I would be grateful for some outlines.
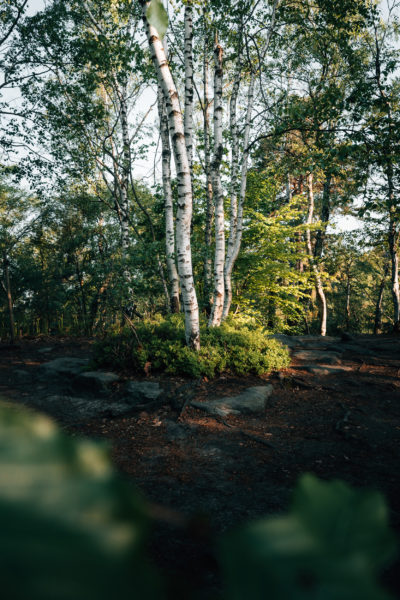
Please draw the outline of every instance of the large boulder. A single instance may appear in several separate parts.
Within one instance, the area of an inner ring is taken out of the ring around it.
[[[74,387],[82,388],[88,391],[93,392],[107,392],[112,384],[119,381],[119,377],[115,374],[110,372],[91,371],[81,373],[75,378],[74,383]]]
[[[162,395],[163,391],[158,382],[136,381],[130,381],[126,384],[124,401],[132,406],[147,404],[155,401]]]
[[[196,408],[206,411],[210,414],[223,417],[232,414],[236,415],[245,414],[262,413],[265,409],[267,400],[272,395],[273,389],[272,385],[250,387],[238,395],[230,397],[226,397],[203,402],[192,401],[191,405]]]
[[[49,362],[43,363],[39,368],[39,373],[42,378],[57,376],[68,377],[75,376],[82,372],[87,366],[89,362],[89,359],[76,358],[72,357],[60,357]]]
[[[340,364],[340,354],[336,352],[332,352],[321,350],[303,350],[294,352],[293,357],[299,360],[311,363],[316,362],[314,363],[333,364]]]

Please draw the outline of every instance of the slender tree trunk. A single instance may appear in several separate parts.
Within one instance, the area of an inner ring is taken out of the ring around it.
[[[177,90],[173,80],[163,46],[156,29],[148,23],[146,16],[147,2],[142,1],[143,15],[150,47],[157,75],[165,97],[166,101],[170,102],[171,108],[168,115],[169,124],[178,180],[178,206],[176,220],[176,239],[178,270],[181,286],[185,317],[185,331],[187,344],[192,348],[198,350],[200,346],[199,312],[193,276],[190,235],[192,214],[192,192],[191,175],[186,146],[182,114]]]
[[[5,289],[7,297],[8,310],[9,316],[10,340],[11,344],[15,344],[15,327],[13,306],[13,302],[11,288],[9,272],[9,260],[5,251],[3,254],[3,264],[5,283]]]
[[[375,308],[374,330],[374,334],[377,335],[382,332],[382,311],[383,297],[386,281],[389,271],[389,262],[387,262],[385,266],[384,273],[379,286],[378,295]]]
[[[351,312],[350,303],[351,287],[350,272],[348,271],[346,275],[347,275],[346,288],[346,331],[350,331],[350,324]]]
[[[394,215],[395,211],[395,207],[392,205],[390,214],[389,243],[389,247],[391,259],[391,283],[393,302],[393,311],[394,329],[399,332],[400,326],[400,300],[399,277],[399,263],[398,250],[399,234],[396,229],[396,224]]]
[[[313,221],[314,207],[313,180],[313,174],[309,173],[307,177],[308,211],[306,225],[307,223],[306,234],[306,244],[307,252],[310,262],[311,267],[313,272],[316,290],[320,305],[321,310],[320,327],[320,332],[321,336],[326,336],[327,312],[327,304],[319,269],[314,256],[311,240],[311,232],[310,227]]]
[[[204,159],[206,182],[205,192],[206,198],[205,246],[204,253],[204,302],[208,316],[211,312],[212,298],[212,261],[211,257],[212,239],[212,227],[214,212],[212,183],[211,178],[210,136],[210,125],[209,110],[210,106],[208,78],[209,74],[208,52],[209,46],[208,26],[204,17],[204,26],[205,30],[204,34],[203,59],[203,83],[204,87],[203,104],[203,126],[204,148]]]
[[[121,211],[122,245],[125,262],[128,258],[128,252],[130,244],[129,225],[129,202],[128,195],[130,172],[130,145],[129,138],[128,119],[126,97],[127,92],[125,84],[119,91],[120,109],[120,117],[123,145],[123,151],[121,175],[120,179]],[[127,281],[130,285],[130,274],[125,264]]]
[[[185,5],[184,22],[185,31],[184,50],[185,78],[185,98],[184,125],[185,137],[189,167],[192,174],[193,150],[193,100],[194,92],[193,69],[193,15],[192,0],[188,0]]]
[[[231,265],[234,252],[237,233],[238,209],[238,198],[240,194],[241,184],[239,174],[240,174],[239,161],[239,142],[237,118],[237,103],[240,86],[242,64],[239,62],[235,76],[230,103],[230,126],[231,148],[231,161],[230,194],[230,224],[225,265],[224,268],[224,298],[223,319],[227,318],[232,297],[232,293],[231,274],[233,266]]]
[[[243,152],[240,179],[239,199],[237,215],[234,242],[228,253],[224,271],[225,297],[223,315],[224,320],[228,316],[232,300],[232,272],[240,250],[243,231],[243,223],[244,207],[247,184],[247,178],[249,155],[248,149],[254,100],[254,91],[256,75],[254,71],[251,76],[247,97],[247,108],[243,140]]]
[[[166,259],[168,274],[171,286],[170,297],[170,307],[172,313],[180,313],[179,286],[179,277],[175,260],[175,236],[173,206],[173,197],[171,183],[171,151],[169,137],[169,129],[163,93],[161,87],[158,85],[158,106],[160,121],[160,127],[162,147],[162,176],[164,196],[165,224],[166,246]]]
[[[316,233],[316,240],[314,250],[314,255],[316,259],[321,259],[326,239],[326,233],[327,225],[329,221],[330,213],[330,205],[331,185],[332,175],[328,172],[325,176],[325,180],[323,186],[322,202],[321,213],[321,218],[322,224],[321,228]]]
[[[214,269],[214,289],[212,310],[209,321],[209,327],[219,326],[222,318],[224,302],[224,274],[225,252],[225,234],[224,201],[220,170],[222,161],[223,153],[222,118],[223,110],[222,103],[223,69],[223,64],[222,60],[223,52],[222,48],[217,42],[214,52],[215,67],[214,72],[214,153],[211,168],[211,172],[215,212],[215,246]]]

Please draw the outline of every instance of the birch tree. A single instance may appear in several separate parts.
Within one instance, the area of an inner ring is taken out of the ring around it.
[[[200,346],[199,312],[192,267],[191,242],[191,225],[193,197],[190,164],[187,151],[184,127],[178,92],[171,73],[160,36],[160,33],[153,23],[159,20],[149,18],[149,10],[153,9],[152,3],[140,1],[145,27],[154,65],[158,80],[170,110],[167,116],[171,134],[171,139],[177,173],[178,185],[178,205],[176,219],[176,247],[177,261],[185,318],[185,325],[186,341],[189,347],[198,350]]]

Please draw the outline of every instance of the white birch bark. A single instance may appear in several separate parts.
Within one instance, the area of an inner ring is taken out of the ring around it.
[[[208,25],[204,17],[204,28],[203,61],[203,84],[204,88],[203,95],[203,126],[204,148],[204,162],[206,181],[205,193],[206,197],[205,247],[204,252],[204,299],[207,310],[211,311],[212,299],[212,261],[211,257],[212,237],[212,225],[214,213],[212,184],[211,179],[210,135],[210,109],[209,86],[208,80],[209,74],[209,65],[208,56],[209,42]]]
[[[243,138],[243,152],[241,166],[238,204],[236,213],[236,197],[231,198],[231,225],[227,255],[224,268],[224,302],[222,320],[228,316],[230,310],[232,299],[232,272],[240,250],[243,231],[243,212],[246,193],[249,155],[249,143],[253,109],[254,101],[254,92],[257,72],[261,69],[262,63],[267,52],[272,34],[275,26],[276,12],[280,0],[275,0],[272,9],[271,21],[266,40],[259,54],[260,63],[257,69],[251,68],[251,74],[247,97],[247,107]],[[232,168],[233,182],[237,177],[235,168],[237,147],[235,147],[235,136],[234,134],[232,153]],[[233,126],[233,132],[237,134],[236,126],[236,119],[235,116],[230,128]],[[231,108],[231,114],[236,112],[236,98],[234,97],[234,104]],[[239,86],[240,80],[240,70],[234,85]],[[236,187],[234,182],[232,188]],[[235,96],[235,89],[232,96]],[[236,88],[238,93],[239,87]]]
[[[178,272],[180,280],[185,317],[185,329],[186,341],[189,347],[198,350],[200,346],[199,311],[193,276],[190,235],[192,212],[192,191],[191,176],[186,146],[182,114],[178,94],[165,54],[164,48],[156,29],[147,22],[146,12],[149,2],[141,2],[146,30],[154,64],[159,81],[166,99],[170,104],[170,109],[167,116],[171,134],[171,139],[176,167],[178,183],[178,204],[176,220],[176,241]]]
[[[214,148],[213,159],[211,165],[211,173],[215,212],[215,247],[214,270],[214,284],[213,303],[209,323],[209,327],[219,326],[222,319],[224,301],[224,275],[225,253],[225,230],[224,207],[224,198],[220,172],[223,154],[223,135],[222,122],[223,108],[222,104],[223,82],[223,64],[222,60],[223,52],[222,48],[217,42],[214,52],[214,59],[215,63],[214,74]]]
[[[185,138],[188,158],[190,171],[192,172],[193,153],[193,102],[194,92],[193,69],[193,15],[192,0],[189,0],[185,6],[184,21],[185,34],[184,45],[185,84],[185,97],[184,124]]]
[[[246,195],[249,152],[248,148],[250,135],[251,123],[254,101],[254,91],[256,74],[253,72],[251,76],[247,97],[247,108],[244,133],[243,144],[244,148],[243,153],[240,180],[239,199],[237,213],[236,224],[233,244],[228,250],[224,272],[225,298],[223,312],[223,320],[228,316],[232,300],[232,271],[240,250],[243,231],[243,218],[245,197]]]
[[[168,274],[171,286],[170,297],[170,309],[172,313],[179,313],[180,309],[179,292],[179,277],[175,260],[175,237],[173,207],[173,199],[171,183],[171,151],[169,137],[169,129],[164,97],[161,87],[158,85],[158,106],[160,122],[160,128],[162,147],[162,175],[164,198],[165,222],[166,250],[166,259]]]
[[[318,298],[321,306],[320,327],[320,332],[321,336],[326,336],[327,312],[327,304],[322,282],[318,266],[314,257],[311,239],[311,232],[310,227],[313,221],[314,209],[313,177],[312,172],[307,175],[307,186],[308,206],[308,210],[306,224],[306,247],[311,267],[313,272],[315,285]]]

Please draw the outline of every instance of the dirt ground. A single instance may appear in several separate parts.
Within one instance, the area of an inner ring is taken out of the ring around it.
[[[264,377],[222,377],[213,381],[194,381],[149,377],[170,390],[164,402],[151,409],[120,418],[102,418],[82,423],[61,423],[70,434],[110,441],[116,468],[138,487],[152,504],[152,511],[156,519],[150,542],[150,552],[160,569],[173,573],[170,598],[210,598],[219,588],[218,566],[213,555],[213,540],[215,535],[244,521],[287,510],[291,492],[299,475],[307,471],[326,479],[341,479],[357,487],[380,490],[389,503],[392,526],[400,533],[400,499],[398,478],[400,458],[400,337],[357,337],[357,344],[366,350],[364,354],[350,343],[345,347],[340,363],[349,370],[319,376],[306,370],[302,359],[294,359],[290,369]],[[30,405],[36,394],[43,393],[44,382],[33,384],[14,375],[23,369],[34,373],[41,363],[60,356],[90,357],[92,340],[51,339],[22,340],[15,348],[0,343],[0,396]],[[190,401],[233,395],[253,385],[263,385],[266,381],[273,383],[274,391],[264,414],[257,416],[212,417],[190,406]],[[400,570],[398,562],[385,576],[385,584],[400,598],[400,585],[395,573]]]

